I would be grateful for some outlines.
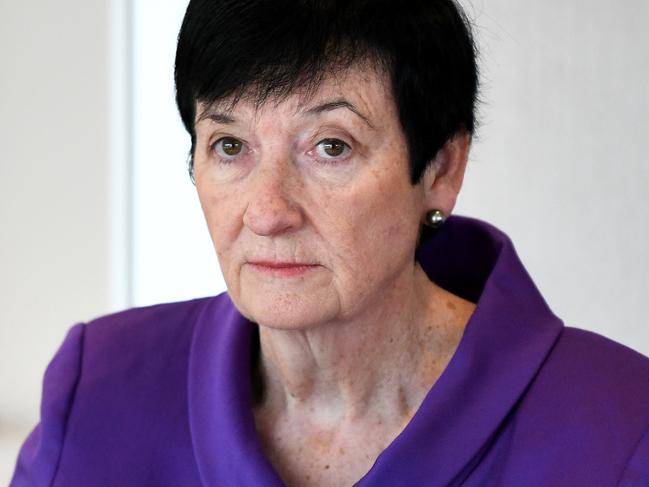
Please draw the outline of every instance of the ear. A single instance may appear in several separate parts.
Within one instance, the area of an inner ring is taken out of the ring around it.
[[[471,141],[471,136],[468,131],[462,129],[446,142],[424,173],[422,180],[424,195],[424,215],[422,215],[422,222],[424,221],[425,213],[433,209],[440,209],[446,217],[451,214],[456,202],[458,194],[462,185],[467,163]]]

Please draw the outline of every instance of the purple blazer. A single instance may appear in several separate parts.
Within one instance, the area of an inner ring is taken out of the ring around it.
[[[385,449],[357,486],[576,487],[649,486],[649,358],[593,332],[565,326],[550,310],[520,262],[508,237],[490,225],[469,218],[452,217],[434,238],[424,241],[417,257],[432,280],[448,290],[478,304],[453,358],[403,432]],[[40,423],[26,440],[20,452],[11,486],[282,486],[282,482],[262,452],[251,410],[251,361],[258,343],[257,326],[241,316],[225,293],[215,297],[129,310],[73,326],[45,373]]]

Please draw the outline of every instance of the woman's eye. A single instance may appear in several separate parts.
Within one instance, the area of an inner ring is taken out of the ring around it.
[[[349,150],[349,146],[344,142],[338,139],[323,139],[317,146],[317,151],[319,156],[326,158],[336,158],[342,156]]]
[[[214,143],[213,147],[217,152],[219,156],[226,158],[230,158],[234,157],[238,155],[242,152],[243,144],[240,140],[230,137],[223,137]]]

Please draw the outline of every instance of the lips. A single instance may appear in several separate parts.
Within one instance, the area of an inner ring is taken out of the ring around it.
[[[300,276],[311,270],[316,269],[319,265],[310,263],[290,262],[266,261],[250,261],[249,263],[252,268],[259,272],[277,277],[293,277]]]
[[[272,268],[285,268],[298,267],[311,266],[315,266],[315,264],[295,262],[287,262],[265,261],[251,261],[250,264]]]

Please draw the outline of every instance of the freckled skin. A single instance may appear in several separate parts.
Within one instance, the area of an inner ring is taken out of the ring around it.
[[[377,130],[371,130],[354,113],[339,109],[325,114],[316,122],[336,128],[322,135],[357,140],[355,158],[337,168],[318,166],[300,155],[311,147],[294,149],[303,132],[317,131],[317,123],[308,123],[295,115],[301,101],[297,96],[282,103],[265,105],[258,112],[241,101],[237,113],[244,122],[230,128],[198,123],[194,172],[199,196],[231,297],[243,314],[263,325],[278,328],[293,328],[348,318],[370,305],[369,301],[377,298],[376,289],[389,284],[411,258],[418,230],[424,212],[422,187],[410,185],[404,139],[393,105],[376,107],[371,96],[386,96],[384,86],[373,79],[371,94],[356,87],[361,84],[356,74],[345,87],[335,83],[323,86],[328,98],[344,95],[371,116]],[[280,284],[276,281],[261,278],[246,265],[246,259],[259,256],[286,261],[302,260],[321,264],[320,268],[301,280]],[[212,131],[245,139],[255,152],[255,156],[237,163],[239,168],[221,168],[205,154]]]
[[[413,260],[418,234],[427,210],[437,207],[450,215],[461,184],[469,144],[467,135],[448,142],[420,183],[411,185],[406,144],[386,75],[363,66],[325,80],[315,94],[307,98],[297,94],[282,100],[269,101],[257,108],[244,98],[229,112],[234,124],[197,119],[194,173],[198,195],[230,295],[239,311],[260,327],[260,363],[252,380],[260,386],[253,412],[259,437],[268,459],[288,486],[313,486],[352,485],[370,469],[378,456],[403,430],[452,357],[474,306],[436,286]],[[251,260],[302,262],[317,266],[302,275],[288,279],[261,273],[249,264]],[[344,158],[323,161],[318,142],[330,138],[342,140],[350,147]],[[308,115],[306,108],[342,98],[350,102],[368,120],[343,107]],[[242,152],[226,161],[215,143],[226,136],[242,141]],[[208,107],[198,103],[197,118]]]

